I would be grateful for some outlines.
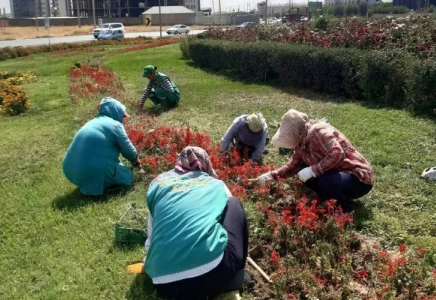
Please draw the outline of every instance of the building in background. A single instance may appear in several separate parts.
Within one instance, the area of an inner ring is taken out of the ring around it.
[[[393,5],[396,6],[404,6],[410,9],[415,9],[413,10],[422,9],[431,6],[431,5],[436,6],[436,0],[393,0]]]
[[[113,18],[136,17],[141,17],[143,12],[152,7],[159,6],[159,0],[95,0],[95,14],[97,18]],[[72,3],[72,16],[77,16],[77,2],[79,6],[79,13],[81,17],[92,17],[93,15],[92,0],[82,0],[78,1],[74,0]],[[185,0],[160,0],[160,4],[162,7],[167,6],[185,6]]]
[[[27,18],[34,17],[35,15],[36,4],[34,0],[10,0],[11,10],[11,17],[14,18]]]
[[[183,6],[161,6],[161,13],[160,17],[163,26],[164,25],[185,24],[190,25],[194,23],[195,12]],[[148,18],[151,20],[151,24],[159,24],[159,8],[160,7],[156,6],[149,9],[142,13],[143,19]]]

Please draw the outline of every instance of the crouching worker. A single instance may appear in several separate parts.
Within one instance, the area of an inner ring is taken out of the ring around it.
[[[87,122],[76,134],[66,153],[62,163],[63,171],[67,179],[74,184],[78,186],[81,192],[86,195],[101,195],[106,188],[116,186],[127,188],[133,184],[133,174],[131,169],[121,163],[119,159],[119,152],[135,166],[140,167],[137,151],[129,139],[122,123],[124,118],[129,117],[126,111],[126,107],[117,100],[112,98],[107,97],[102,99],[99,105],[99,113],[97,117]]]
[[[163,173],[153,180],[148,189],[146,198],[150,214],[148,221],[148,238],[144,246],[148,251],[144,267],[145,271],[151,278],[160,296],[178,299],[212,299],[223,292],[242,289],[243,279],[247,274],[243,271],[248,253],[248,230],[245,212],[237,199],[233,198],[225,184],[217,178],[216,174],[212,167],[208,154],[201,148],[189,146],[183,149],[179,156],[174,169]]]
[[[251,159],[256,162],[260,162],[262,156],[266,145],[268,141],[268,126],[265,119],[261,113],[255,113],[248,115],[242,115],[234,119],[234,120],[221,140],[221,152],[224,152],[233,147],[237,149],[241,157],[245,159]]]
[[[369,193],[373,186],[374,178],[374,172],[367,160],[362,156],[341,132],[326,122],[317,120],[309,120],[308,115],[292,109],[282,116],[280,128],[272,139],[272,144],[277,147],[295,150],[288,164],[276,170],[262,175],[255,180],[262,184],[273,179],[290,177],[298,173],[299,179],[318,194],[322,200],[336,199],[338,204],[342,206],[344,212],[349,212],[353,210],[353,200],[361,197]]]
[[[169,108],[177,106],[180,99],[180,93],[176,85],[172,81],[169,77],[164,74],[157,71],[157,67],[151,65],[147,65],[144,69],[143,76],[149,79],[149,81],[138,104],[138,110],[142,110],[145,102],[149,97],[156,106],[161,105],[162,107]]]

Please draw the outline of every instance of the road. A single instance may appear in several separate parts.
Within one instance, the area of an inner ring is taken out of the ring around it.
[[[64,37],[40,38],[28,39],[16,40],[0,41],[0,48],[8,47],[25,46],[45,45],[61,43],[87,42],[96,40],[91,33],[88,35],[68,36]],[[132,38],[142,36],[156,38],[160,36],[159,31],[155,32],[142,32],[126,33],[125,36],[127,38]],[[205,30],[194,30],[189,33],[189,35],[195,35],[204,31]],[[163,30],[162,37],[169,36]]]

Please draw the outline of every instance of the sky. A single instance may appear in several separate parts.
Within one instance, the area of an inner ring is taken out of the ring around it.
[[[218,12],[219,10],[219,1],[221,1],[221,11],[232,11],[234,8],[236,12],[238,9],[246,11],[248,6],[249,10],[250,9],[256,8],[257,3],[262,1],[260,0],[201,0],[201,6],[204,8],[210,7],[211,8],[215,7],[215,11]],[[292,3],[296,4],[307,3],[307,1],[301,0],[268,0],[268,4],[285,4]],[[6,13],[10,13],[10,5],[9,0],[0,0],[0,5],[1,13],[3,13],[3,8],[6,8]]]
[[[3,14],[3,8],[6,8],[6,13],[10,13],[10,5],[9,0],[0,0],[0,4],[1,14]]]

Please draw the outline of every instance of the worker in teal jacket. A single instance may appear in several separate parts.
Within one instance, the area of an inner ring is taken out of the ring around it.
[[[247,274],[244,269],[248,253],[248,228],[244,210],[238,200],[233,197],[223,181],[217,179],[208,155],[201,147],[187,146],[182,151],[179,156],[174,169],[161,174],[150,184],[147,192],[146,199],[150,214],[148,220],[148,238],[144,246],[148,251],[145,263],[145,271],[150,277],[159,294],[172,299],[212,299],[223,292],[241,289]]]
[[[112,98],[107,97],[102,99],[99,105],[99,115],[95,118],[87,122],[76,134],[66,153],[62,163],[63,171],[67,179],[74,184],[78,186],[81,192],[86,195],[101,195],[106,188],[114,186],[120,186],[126,188],[130,187],[133,183],[133,174],[131,169],[121,163],[119,159],[119,152],[135,166],[140,166],[137,151],[129,139],[122,123],[124,118],[129,116],[126,111],[126,107],[117,100]]]
[[[144,69],[143,76],[149,79],[149,83],[145,89],[138,104],[138,110],[142,109],[147,98],[150,98],[155,105],[161,105],[167,108],[177,106],[180,99],[180,93],[177,87],[171,79],[166,75],[157,71],[157,67],[151,65],[147,65]]]

